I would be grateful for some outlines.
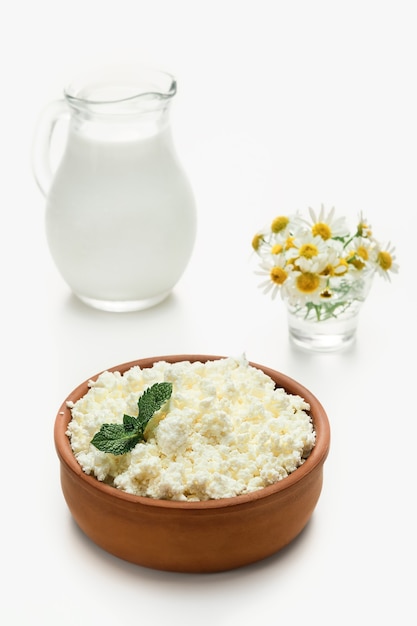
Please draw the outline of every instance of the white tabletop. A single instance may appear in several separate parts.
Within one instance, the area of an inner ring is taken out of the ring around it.
[[[7,626],[84,625],[141,623],[221,626],[278,623],[349,624],[412,623],[414,612],[416,541],[415,486],[416,408],[416,338],[414,236],[417,225],[415,64],[417,47],[411,1],[380,2],[277,2],[122,0],[116,3],[92,0],[63,3],[40,0],[35,3],[11,3],[1,10],[0,29],[2,121],[0,139],[2,193],[1,262],[2,427],[3,469],[1,614]],[[320,399],[328,414],[332,431],[331,451],[325,465],[323,491],[310,524],[292,545],[269,559],[243,569],[211,575],[188,575],[154,571],[121,561],[96,547],[76,528],[61,493],[58,462],[53,443],[53,423],[60,403],[79,382],[108,367],[145,356],[179,353],[238,355],[244,352],[249,359],[274,368],[302,382]],[[82,63],[132,57],[163,65],[178,77],[178,90],[171,117],[177,150],[192,182],[198,204],[198,235],[192,259],[172,295],[161,305],[140,313],[110,314],[88,309],[71,295],[50,258],[44,231],[44,200],[33,179],[29,158],[36,119],[47,101],[61,97],[62,87]],[[288,340],[284,305],[261,294],[250,244],[254,232],[277,214],[322,203],[353,219],[363,210],[379,239],[395,243],[401,272],[389,284],[378,278],[362,311],[356,346],[342,354],[305,354],[293,348]]]

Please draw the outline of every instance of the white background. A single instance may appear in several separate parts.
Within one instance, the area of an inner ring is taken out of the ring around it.
[[[1,430],[3,493],[1,516],[2,557],[1,620],[8,626],[144,624],[229,625],[312,623],[323,625],[411,623],[415,615],[416,501],[416,335],[414,246],[417,227],[417,109],[416,72],[417,50],[415,1],[309,1],[73,0],[69,2],[16,0],[0,9],[1,307]],[[249,359],[278,369],[309,387],[325,406],[332,426],[332,446],[325,468],[323,492],[310,524],[294,544],[265,561],[240,570],[210,575],[185,575],[153,571],[118,560],[95,546],[77,530],[62,497],[52,428],[59,405],[78,383],[107,367],[145,356],[187,352],[232,355],[245,353]],[[171,118],[177,150],[192,182],[198,203],[199,229],[193,258],[171,297],[160,306],[138,314],[104,314],[85,307],[70,294],[51,261],[44,236],[44,200],[33,179],[29,154],[38,115],[49,101],[61,97],[63,86],[86,64],[132,59],[159,65],[177,75],[178,87]],[[395,243],[401,271],[390,284],[377,278],[362,313],[356,346],[343,354],[303,354],[289,345],[284,305],[261,294],[250,245],[254,232],[276,215],[323,204],[354,220],[362,210],[379,239]]]

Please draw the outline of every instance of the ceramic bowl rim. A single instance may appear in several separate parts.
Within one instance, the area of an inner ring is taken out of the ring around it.
[[[296,380],[278,371],[249,360],[250,365],[262,370],[268,375],[279,380],[278,386],[298,390],[289,392],[296,393],[305,399],[311,405],[311,412],[316,435],[316,443],[310,454],[303,464],[285,478],[258,490],[232,497],[200,501],[182,501],[157,499],[127,493],[100,481],[94,476],[86,474],[77,461],[70,445],[69,438],[66,434],[67,426],[71,418],[71,412],[66,403],[76,401],[88,391],[88,382],[95,379],[105,371],[111,372],[118,371],[123,373],[134,366],[151,367],[154,362],[163,361],[171,363],[179,361],[206,361],[228,358],[223,356],[203,354],[171,354],[162,356],[146,357],[123,363],[105,369],[91,376],[72,390],[61,405],[56,416],[54,427],[54,441],[57,455],[66,468],[87,487],[94,489],[105,497],[112,497],[117,501],[145,507],[180,510],[207,510],[228,508],[262,500],[288,490],[301,481],[316,468],[324,463],[328,455],[330,444],[330,424],[326,413],[321,403],[313,393]]]

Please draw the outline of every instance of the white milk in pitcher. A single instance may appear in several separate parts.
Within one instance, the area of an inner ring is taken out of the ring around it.
[[[76,295],[90,304],[111,310],[132,310],[155,304],[166,297],[180,278],[190,258],[196,234],[196,219],[194,197],[186,177],[177,159],[168,127],[161,132],[141,139],[103,140],[73,130],[69,133],[65,152],[48,195],[46,214],[46,234],[51,253],[61,274]]]

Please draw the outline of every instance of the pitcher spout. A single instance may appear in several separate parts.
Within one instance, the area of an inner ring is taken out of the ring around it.
[[[64,97],[72,108],[79,111],[84,111],[88,110],[91,114],[124,115],[143,113],[165,109],[175,95],[177,90],[176,79],[170,73],[152,68],[130,67],[108,67],[92,72],[86,72],[68,85],[64,90]]]

